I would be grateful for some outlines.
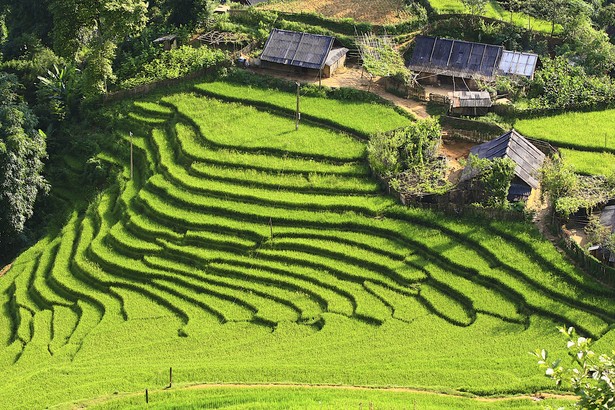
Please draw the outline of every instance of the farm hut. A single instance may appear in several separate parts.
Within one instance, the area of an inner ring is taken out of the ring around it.
[[[492,105],[491,95],[485,91],[457,91],[455,92],[449,93],[450,109],[450,113],[456,115],[462,115],[473,116],[486,115]]]
[[[282,70],[286,71],[290,70],[305,73],[313,73],[322,76],[323,69],[328,58],[334,42],[334,37],[286,30],[274,29],[270,34],[261,56],[262,65],[267,68]]]
[[[532,79],[538,59],[536,54],[505,51],[502,46],[451,39],[423,36],[418,36],[415,40],[413,51],[408,64],[408,68],[418,74],[417,81],[427,84],[437,84],[441,82],[454,82],[455,78],[461,79],[465,87],[469,90],[477,87],[476,80],[487,81],[494,81],[497,75],[521,75]]]
[[[545,159],[545,155],[529,141],[514,129],[491,141],[475,146],[470,150],[470,154],[476,155],[480,158],[494,159],[495,158],[510,158],[516,165],[514,173],[514,177],[508,193],[508,201],[514,201],[527,200],[531,194],[532,190],[539,188],[538,173]],[[461,181],[472,179],[475,175],[472,169],[466,167],[462,174]]]
[[[332,76],[340,67],[344,67],[347,53],[348,53],[349,49],[341,47],[343,48],[335,48],[330,51],[325,62],[322,73],[323,77],[328,78]]]
[[[177,35],[173,34],[169,34],[171,35],[166,35],[158,38],[153,41],[154,43],[159,44],[163,44],[163,47],[166,51],[177,48]]]

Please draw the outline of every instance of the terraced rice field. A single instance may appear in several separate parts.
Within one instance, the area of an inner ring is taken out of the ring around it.
[[[587,112],[570,112],[546,117],[542,117],[519,120],[515,124],[515,128],[521,133],[526,136],[547,141],[561,149],[564,158],[574,166],[577,172],[590,175],[608,175],[615,171],[615,134],[613,130],[615,126],[615,109]]]
[[[294,132],[294,120],[275,111],[203,96],[203,90],[224,86],[208,83],[187,92],[132,103],[117,137],[123,154],[100,154],[118,169],[117,182],[98,197],[84,213],[74,212],[59,235],[47,237],[19,257],[0,282],[0,372],[0,408],[70,407],[79,400],[165,387],[172,365],[174,386],[195,383],[295,383],[370,386],[404,386],[442,391],[463,391],[481,395],[531,392],[551,387],[527,352],[543,347],[563,355],[555,325],[568,324],[599,340],[598,349],[615,344],[613,291],[594,282],[572,266],[528,225],[492,221],[460,220],[421,210],[402,207],[380,192],[365,163],[365,141],[330,127],[336,114],[313,105],[311,118],[329,124],[304,123]],[[370,118],[373,130],[409,121],[392,110],[379,107],[386,115]],[[127,151],[130,130],[134,133],[135,173],[131,180]],[[356,407],[366,399],[356,394],[331,402]],[[397,408],[401,400],[372,395],[373,403]],[[448,406],[447,399],[431,398],[432,408]],[[276,401],[265,391],[260,399]],[[191,396],[179,400],[202,400]]]

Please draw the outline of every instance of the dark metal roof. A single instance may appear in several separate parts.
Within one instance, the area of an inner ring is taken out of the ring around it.
[[[409,63],[408,68],[417,72],[422,72],[467,78],[492,79],[495,75],[499,60],[503,51],[503,47],[499,46],[448,39],[423,36],[418,36],[415,40],[414,49]]]
[[[615,205],[609,205],[604,208],[601,213],[600,218],[600,223],[605,226],[610,227],[613,232],[615,232]]]
[[[158,38],[152,41],[155,43],[158,43],[168,41],[172,41],[176,39],[177,37],[178,36],[174,34],[170,34]]]
[[[328,36],[274,29],[270,34],[260,60],[276,63],[314,69],[322,69],[334,42],[334,37]]]
[[[451,100],[453,108],[464,108],[468,107],[470,108],[479,107],[488,108],[492,106],[491,98],[489,93],[485,91],[458,91],[449,93],[449,99]]]
[[[476,146],[471,149],[470,153],[476,155],[480,158],[494,159],[495,158],[509,158],[515,162],[515,175],[534,189],[539,187],[538,172],[544,161],[545,155],[530,142],[513,129],[499,137],[491,141]]]

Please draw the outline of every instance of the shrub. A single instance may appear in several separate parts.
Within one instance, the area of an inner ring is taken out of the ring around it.
[[[161,80],[181,77],[196,71],[213,67],[225,61],[227,57],[224,52],[206,47],[195,48],[188,46],[181,46],[179,48],[163,53],[151,62],[145,64],[137,76],[122,83],[120,88],[130,88],[138,85],[150,83]]]

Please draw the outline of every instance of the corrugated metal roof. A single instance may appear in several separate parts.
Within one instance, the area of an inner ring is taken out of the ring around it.
[[[326,59],[325,65],[331,66],[332,65],[345,55],[346,55],[349,50],[350,49],[344,48],[335,48],[337,49],[332,49],[329,53]]]
[[[276,63],[314,69],[322,69],[333,44],[335,38],[328,36],[274,29],[270,34],[260,60]]]
[[[408,66],[412,71],[425,72],[467,78],[493,79],[497,65],[504,47],[499,46],[455,40],[423,36],[416,36],[413,53]]]
[[[451,99],[453,108],[466,108],[483,107],[487,108],[492,106],[491,98],[489,93],[485,91],[459,91],[455,92],[449,93],[449,98]]]
[[[518,75],[533,78],[534,73],[538,60],[538,54],[508,51],[504,50],[501,57],[498,70],[505,75]]]
[[[177,37],[177,35],[173,34],[168,34],[170,35],[163,36],[153,40],[154,43],[158,43],[168,41],[172,41],[176,39]]]
[[[480,158],[494,159],[495,158],[509,158],[515,162],[515,175],[534,189],[539,187],[538,172],[544,161],[545,155],[530,142],[517,132],[512,130],[491,141],[476,146],[471,149],[470,153],[476,155]],[[466,173],[470,178],[472,173]],[[465,176],[461,179],[467,179]]]

